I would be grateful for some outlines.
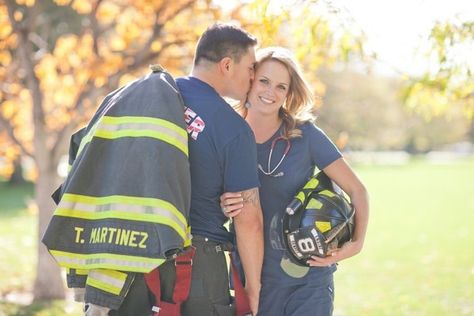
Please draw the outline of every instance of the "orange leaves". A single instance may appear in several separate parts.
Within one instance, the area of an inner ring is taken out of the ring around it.
[[[14,17],[15,21],[20,22],[23,18],[23,14],[22,12],[17,10],[16,12],[15,10]]]
[[[74,10],[80,14],[87,14],[91,12],[93,3],[89,0],[54,0],[55,3],[59,6],[71,6]]]
[[[93,78],[95,86],[98,88],[106,84],[109,76],[113,75],[120,69],[124,66],[124,62],[122,57],[113,53],[109,53],[105,59],[99,61],[93,69],[91,69],[91,78]]]
[[[58,12],[40,12],[46,7],[38,4],[38,24],[27,30],[33,49],[29,57],[34,68],[34,74],[39,83],[39,91],[31,90],[26,98],[20,89],[15,96],[9,95],[5,115],[22,117],[24,123],[15,127],[22,131],[32,132],[31,121],[33,105],[30,94],[40,94],[35,103],[44,114],[46,125],[42,129],[51,134],[46,136],[48,145],[54,145],[56,134],[49,132],[62,130],[66,124],[74,125],[88,119],[87,115],[97,104],[103,95],[126,81],[146,73],[148,64],[160,63],[174,75],[180,75],[188,72],[192,65],[192,58],[197,40],[202,32],[219,18],[225,21],[234,18],[256,35],[266,44],[293,44],[294,35],[286,11],[268,9],[268,1],[255,1],[253,7],[246,2],[237,9],[231,9],[228,4],[225,11],[215,0],[133,0],[54,0],[55,5],[47,7]],[[16,42],[5,7],[0,4],[0,83],[4,94],[4,77],[25,89],[29,88],[25,84],[29,69],[24,69],[15,46],[25,44]],[[15,19],[25,19],[33,14],[24,6]],[[306,51],[302,57],[314,56],[314,61],[321,55]],[[306,45],[306,38],[302,37],[295,47]],[[35,2],[31,0],[22,0],[23,4]],[[324,86],[318,85],[318,91],[324,90]],[[265,12],[265,16],[259,16],[258,12]],[[24,136],[29,141],[33,136]],[[19,109],[26,112],[20,114]]]
[[[112,2],[103,2],[105,3],[101,4],[97,12],[96,17],[101,23],[108,24],[113,22],[120,14],[121,8],[116,3]]]
[[[2,102],[2,106],[1,111],[3,116],[7,119],[8,119],[12,118],[15,114],[17,110],[16,105],[16,100],[13,100],[9,99],[11,100],[6,100]]]
[[[55,3],[60,6],[65,6],[70,4],[71,2],[71,0],[54,0]]]
[[[428,119],[438,116],[449,115],[454,111],[461,109],[466,118],[472,121],[474,117],[474,64],[472,58],[472,51],[474,47],[474,22],[469,20],[464,21],[457,18],[451,21],[438,22],[433,25],[424,53],[430,61],[430,67],[420,75],[411,77],[406,83],[402,95],[403,100],[408,107],[423,114]]]
[[[5,38],[9,35],[11,34],[12,29],[10,25],[2,23],[4,21],[0,21],[0,39],[4,39]],[[3,14],[1,13],[0,13],[1,16]]]
[[[87,14],[91,12],[92,8],[92,1],[88,0],[74,0],[72,4],[72,8],[81,14]]]
[[[0,65],[4,66],[8,66],[11,63],[12,57],[10,52],[6,50],[0,50]]]
[[[35,3],[35,0],[16,0],[16,3],[20,5],[24,5],[28,7],[32,7]]]
[[[116,36],[122,39],[124,49],[132,49],[138,45],[142,44],[151,34],[152,29],[155,19],[152,12],[141,12],[132,7],[126,7],[116,19],[117,25],[116,23],[115,30]]]
[[[55,57],[59,58],[59,59],[63,58],[68,54],[75,48],[77,47],[78,40],[77,36],[73,35],[66,35],[61,37],[57,40],[54,52]]]
[[[0,132],[0,177],[8,178],[14,171],[13,162],[19,156],[20,152],[18,147],[13,145],[7,136],[5,132]]]
[[[4,39],[8,37],[11,33],[12,32],[12,28],[9,21],[7,9],[5,6],[0,6],[0,39],[2,39],[2,41],[0,41],[0,45],[3,46],[5,44],[1,44],[3,40]]]
[[[86,84],[92,75],[92,68],[96,61],[96,56],[91,54],[93,42],[92,38],[88,33],[80,37],[71,34],[60,37],[57,41],[55,48],[52,54],[45,54],[36,67],[35,72],[40,81],[40,87],[44,94],[43,107],[47,114],[46,118],[47,124],[51,130],[57,130],[66,124],[71,120],[71,110],[76,104],[78,96],[81,90]]]
[[[56,67],[58,63],[54,56],[49,54],[46,54],[39,63],[36,67],[35,70],[37,76],[40,80],[40,85],[43,89],[47,89],[50,87],[54,86],[57,81],[57,74]]]
[[[30,114],[28,104],[31,104],[31,96],[28,90],[16,83],[4,83],[3,88],[8,98],[3,101],[0,108],[0,115],[9,121],[11,126],[14,128],[14,133],[17,138],[25,141],[25,146],[32,141],[32,128],[21,128],[27,126],[31,126]]]

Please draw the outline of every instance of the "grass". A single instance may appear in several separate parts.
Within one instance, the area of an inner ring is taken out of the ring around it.
[[[474,177],[474,160],[466,160],[454,164],[444,165],[434,165],[419,160],[404,166],[374,166],[357,168],[358,173],[366,184],[371,195],[371,209],[369,229],[364,250],[360,255],[342,262],[336,275],[336,292],[335,315],[474,315],[474,254],[472,250],[474,239],[472,224],[474,217],[474,186],[471,181]]]
[[[371,196],[371,211],[368,235],[363,252],[357,256],[340,263],[336,276],[336,289],[335,316],[384,315],[430,316],[453,315],[474,315],[474,253],[471,248],[474,243],[474,231],[471,226],[474,219],[474,185],[470,182],[474,177],[474,159],[443,165],[436,165],[420,160],[401,166],[360,166],[355,169],[367,186]],[[5,302],[4,298],[12,293],[30,291],[34,277],[36,230],[35,216],[27,208],[27,201],[32,195],[32,185],[11,189],[0,183],[0,231],[2,246],[0,261],[0,315],[80,315],[78,304],[61,302],[34,304],[27,306]]]
[[[28,205],[33,195],[33,184],[9,187],[5,182],[0,182],[0,232],[2,247],[2,255],[0,261],[0,295],[3,296],[9,293],[27,291],[31,285],[31,279],[34,269],[36,235],[35,218],[28,209]]]
[[[33,286],[36,260],[37,227],[35,207],[30,207],[30,203],[33,198],[33,184],[29,183],[19,186],[9,186],[4,182],[0,182],[0,234],[1,238],[0,275],[0,316],[43,316],[82,315],[79,304],[61,301],[49,302],[40,302],[29,305],[23,304],[31,300],[31,291]]]

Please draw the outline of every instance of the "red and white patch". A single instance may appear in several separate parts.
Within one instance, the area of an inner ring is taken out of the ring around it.
[[[205,123],[193,110],[188,107],[185,108],[184,117],[185,121],[187,125],[187,131],[190,136],[195,140],[196,140],[199,135],[204,129],[205,127]]]

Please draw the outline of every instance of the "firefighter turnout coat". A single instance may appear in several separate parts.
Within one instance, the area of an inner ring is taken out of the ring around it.
[[[91,297],[95,304],[117,309],[127,292],[135,273],[148,273],[190,243],[189,215],[190,195],[190,179],[186,128],[183,117],[184,105],[173,78],[156,66],[151,73],[109,94],[104,100],[87,126],[72,136],[69,155],[70,170],[64,183],[53,196],[58,204],[42,240],[60,266],[68,269],[68,287],[86,287],[86,298],[98,289]]]

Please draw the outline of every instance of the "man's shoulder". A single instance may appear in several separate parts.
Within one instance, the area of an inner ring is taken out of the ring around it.
[[[175,81],[180,91],[184,92],[189,89],[193,89],[192,78],[187,76],[183,77],[179,77],[175,78]]]
[[[217,93],[213,87],[202,81],[196,78],[192,77],[178,77],[176,81],[178,88],[187,106],[194,108],[196,110],[205,111],[207,112],[210,111],[212,112],[217,108],[213,105],[226,104],[226,103]]]
[[[249,135],[254,135],[250,127],[247,123],[230,105],[226,104],[226,106],[222,106],[218,111],[216,116],[218,121],[218,126],[222,129],[227,131],[235,136],[242,135],[242,134]]]
[[[190,79],[190,77],[188,76],[181,76],[179,77],[175,77],[175,80],[177,84],[184,84],[189,83]]]

